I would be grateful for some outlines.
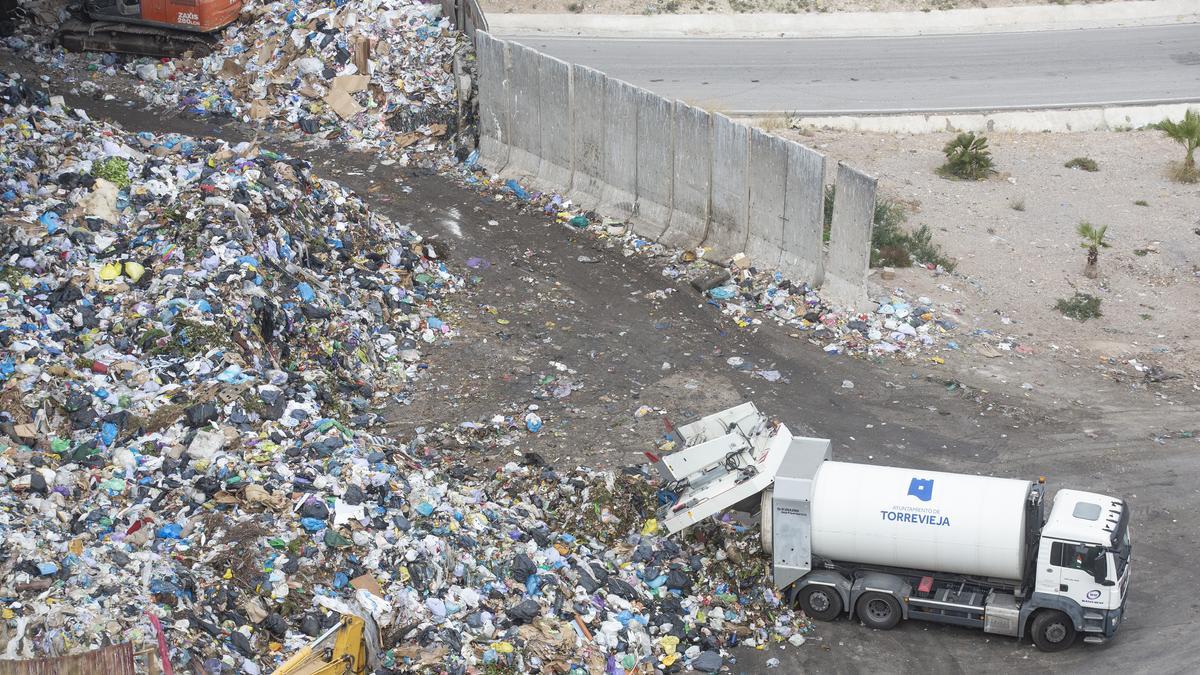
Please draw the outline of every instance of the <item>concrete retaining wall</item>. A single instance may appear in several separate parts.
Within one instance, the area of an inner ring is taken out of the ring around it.
[[[637,203],[639,104],[641,100],[637,88],[625,82],[606,77],[603,126],[605,139],[603,162],[603,187],[599,208],[603,213],[616,217],[628,218],[634,214]],[[669,204],[669,184],[665,192]]]
[[[539,121],[541,160],[533,187],[544,192],[560,191],[570,188],[573,174],[571,86],[572,82],[572,65],[561,60],[539,54],[540,60],[539,108]]]
[[[643,90],[635,89],[637,104],[636,193],[637,200],[636,211],[633,222],[644,236],[659,238],[667,231],[670,220],[674,193],[674,103]]]
[[[785,209],[788,180],[788,151],[790,144],[782,138],[755,129],[750,132],[750,154],[753,159],[749,167],[748,235],[745,250],[754,266],[764,270],[779,267],[783,251],[783,234],[786,223]]]
[[[704,245],[710,258],[719,261],[745,251],[759,270],[780,269],[793,280],[826,286],[833,301],[858,306],[865,300],[876,180],[849,168],[839,165],[838,192],[827,262],[822,238],[824,156],[805,147],[677,101],[672,102],[588,68],[576,67],[518,44],[501,42],[481,31],[477,35],[480,76],[480,162],[486,168],[540,191],[564,194],[582,208],[597,208],[602,215],[628,218],[641,236],[688,249]]]
[[[480,31],[476,35],[476,49],[479,72],[478,88],[480,105],[479,112],[480,135],[479,154],[480,163],[496,172],[503,170],[508,161],[509,119],[506,91],[508,80],[505,52],[508,43],[494,38],[486,32]]]
[[[788,165],[787,194],[781,251],[780,268],[793,279],[806,281],[813,286],[819,286],[824,282],[825,264],[823,237],[825,157],[819,153],[797,143],[788,143]],[[865,285],[865,273],[859,285]],[[869,234],[865,246],[869,247]]]
[[[746,245],[749,201],[750,143],[750,129],[734,122],[724,115],[714,114],[712,118],[712,161],[710,219],[708,233],[704,241],[705,246],[711,247],[716,255],[722,258],[731,257],[744,250]]]
[[[696,247],[707,239],[712,178],[712,117],[705,111],[677,100],[674,105],[674,126],[673,189],[670,222],[665,233],[660,237],[666,244],[688,248]]]
[[[603,73],[587,67],[575,66],[572,71],[572,87],[571,110],[573,119],[572,134],[572,145],[574,172],[571,188],[567,195],[572,201],[586,209],[593,209],[599,204],[603,189],[603,178],[605,171],[605,154],[606,116],[605,111],[607,78]]]
[[[857,308],[863,308],[867,300],[864,280],[868,272],[875,201],[876,179],[839,163],[837,177],[829,250],[829,260],[823,287],[825,296],[836,304]]]
[[[539,96],[542,56],[533,49],[514,43],[509,43],[507,51],[509,80],[506,92],[507,106],[509,113],[509,158],[504,172],[525,181],[537,175],[541,162],[541,129]]]

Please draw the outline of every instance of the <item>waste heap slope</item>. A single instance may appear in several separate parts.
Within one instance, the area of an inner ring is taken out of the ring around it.
[[[175,668],[192,672],[267,672],[350,611],[369,618],[381,639],[376,672],[505,668],[526,672],[629,672],[637,668],[712,670],[737,658],[730,646],[800,645],[809,623],[773,589],[753,531],[727,521],[699,525],[683,537],[669,538],[657,527],[658,488],[645,469],[556,471],[531,457],[495,472],[474,468],[464,458],[500,456],[503,437],[482,426],[432,423],[407,440],[385,437],[376,423],[386,406],[408,400],[407,382],[431,374],[422,363],[421,346],[455,336],[449,302],[464,282],[440,260],[436,244],[372,211],[355,195],[313,175],[306,163],[244,144],[130,132],[93,121],[15,79],[0,79],[0,478],[0,639],[17,659],[72,653],[119,640],[154,646],[162,637]]]

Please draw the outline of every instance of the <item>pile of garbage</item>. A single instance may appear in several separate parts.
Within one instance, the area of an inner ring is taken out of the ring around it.
[[[853,312],[828,304],[817,292],[806,284],[793,284],[779,272],[758,273],[752,269],[740,269],[733,263],[731,269],[741,282],[730,281],[706,290],[709,300],[741,327],[750,328],[763,322],[756,315],[762,315],[798,332],[828,353],[874,355],[897,354],[913,359],[927,351],[941,347],[957,350],[957,343],[952,340],[937,340],[949,336],[959,325],[944,312],[937,312],[930,298],[922,296],[914,299],[907,297],[902,289],[874,299],[875,309],[870,312]],[[933,361],[943,362],[942,357],[932,356]]]
[[[913,359],[931,352],[960,349],[952,338],[959,327],[954,307],[938,306],[928,297],[909,298],[901,288],[874,299],[875,309],[870,312],[856,312],[831,304],[806,283],[789,280],[779,270],[760,269],[743,253],[727,261],[709,260],[704,249],[682,250],[639,236],[628,223],[581,210],[561,195],[528,191],[515,180],[497,181],[481,167],[476,166],[477,156],[473,154],[465,161],[458,174],[466,185],[492,193],[496,199],[509,199],[551,217],[567,227],[587,231],[628,256],[642,256],[662,261],[661,273],[667,278],[688,283],[710,303],[743,329],[756,330],[766,319],[795,330],[794,337],[804,337],[830,354],[879,356],[890,354]],[[945,358],[935,355],[929,357],[932,362],[943,363]]]
[[[137,95],[151,105],[205,115],[226,116],[267,125],[317,140],[337,141],[353,149],[375,152],[401,164],[437,155],[460,130],[457,86],[453,65],[457,53],[462,69],[470,67],[470,43],[441,13],[441,5],[413,0],[352,0],[335,3],[307,0],[283,3],[246,0],[239,20],[224,29],[212,54],[199,58],[158,59],[107,54],[70,54],[51,42],[56,26],[28,27],[37,34],[7,40],[28,56],[74,76],[86,73],[128,74],[138,83]],[[105,83],[85,81],[84,88],[100,95]]]
[[[404,442],[381,434],[384,407],[407,401],[409,382],[425,373],[421,347],[454,336],[446,299],[464,286],[429,241],[369,210],[357,196],[313,175],[305,163],[243,144],[139,133],[92,121],[18,80],[0,76],[0,570],[0,647],[8,658],[55,656],[128,640],[141,647],[159,645],[176,669],[198,672],[268,672],[348,612],[368,618],[381,648],[372,655],[375,672],[515,670],[525,672],[713,671],[737,658],[731,645],[802,645],[809,623],[774,591],[755,533],[732,522],[711,522],[671,540],[657,528],[657,487],[645,470],[557,472],[534,456],[496,471],[478,468],[499,454],[505,436],[465,425],[423,430]]]

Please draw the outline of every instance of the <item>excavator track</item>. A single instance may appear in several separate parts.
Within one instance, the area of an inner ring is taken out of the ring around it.
[[[144,56],[177,58],[185,56],[202,57],[211,53],[218,40],[211,34],[178,31],[152,26],[105,22],[90,22],[72,20],[63,24],[57,38],[63,47],[72,51],[88,51],[117,52]]]

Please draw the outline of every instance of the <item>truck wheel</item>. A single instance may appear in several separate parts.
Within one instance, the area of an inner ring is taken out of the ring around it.
[[[901,608],[897,600],[892,596],[884,593],[869,592],[862,595],[857,603],[857,614],[859,618],[867,627],[882,630],[887,630],[896,626],[902,618]]]
[[[811,618],[824,621],[833,621],[843,610],[842,600],[837,590],[829,586],[811,585],[804,588],[799,592],[797,600],[804,613]]]
[[[1061,612],[1053,610],[1043,610],[1036,615],[1033,621],[1031,630],[1033,642],[1040,651],[1047,652],[1054,652],[1063,650],[1069,647],[1074,643],[1076,636],[1076,631],[1070,618]]]

